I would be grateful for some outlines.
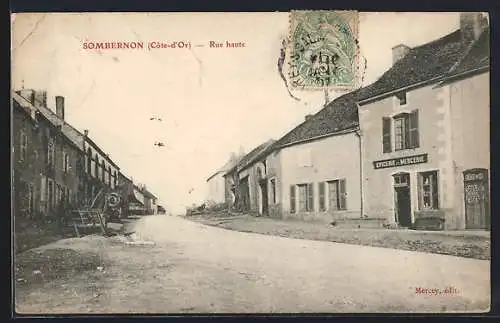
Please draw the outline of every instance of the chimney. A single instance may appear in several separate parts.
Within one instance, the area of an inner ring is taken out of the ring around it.
[[[39,106],[46,107],[47,107],[47,91],[34,91],[34,106],[37,107],[41,107]]]
[[[462,39],[463,44],[466,46],[478,39],[480,35],[484,29],[488,24],[487,18],[480,12],[461,12],[460,15],[460,27]]]
[[[64,120],[65,116],[64,97],[62,96],[57,96],[55,97],[56,109],[56,114],[60,119]]]
[[[84,132],[84,136],[87,137],[89,132],[89,130],[85,129]]]
[[[310,114],[309,114],[305,116],[305,121],[306,121],[312,118],[314,116]]]
[[[404,44],[400,44],[393,47],[392,50],[393,65],[398,61],[408,54],[411,48],[408,46]]]

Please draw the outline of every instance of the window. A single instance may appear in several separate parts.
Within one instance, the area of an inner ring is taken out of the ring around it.
[[[387,153],[392,151],[391,138],[391,118],[385,117],[384,117],[382,121],[383,121],[383,153]]]
[[[61,185],[57,184],[56,185],[56,199],[55,197],[56,203],[54,204],[58,205],[62,199],[63,198],[62,194],[63,196],[63,189]]]
[[[399,105],[406,105],[407,101],[407,93],[405,92],[401,92],[397,94],[396,95],[396,96],[399,101]]]
[[[19,155],[20,160],[25,161],[27,158],[27,151],[28,141],[28,137],[24,131],[21,131],[20,140],[20,157]]]
[[[86,172],[88,173],[92,173],[92,152],[90,148],[89,147],[87,151],[86,162]]]
[[[276,204],[276,179],[271,179],[270,182],[270,192],[271,196],[270,199],[272,204]]]
[[[313,186],[312,182],[308,184],[302,184],[298,185],[299,194],[298,199],[299,197],[299,211],[304,212],[309,212],[314,210],[313,203],[314,201]]]
[[[409,186],[409,174],[405,173],[399,173],[401,174],[397,174],[393,175],[394,179],[394,186],[398,187],[402,187]]]
[[[42,202],[46,201],[47,192],[46,191],[46,180],[45,176],[41,176],[40,194],[40,199]]]
[[[55,196],[55,188],[54,183],[52,179],[48,179],[47,187],[48,195],[48,204],[50,209],[52,209],[54,208]]]
[[[326,210],[325,199],[325,182],[320,182],[319,185],[319,193],[318,191],[319,197],[319,211],[324,211]]]
[[[328,188],[329,210],[347,210],[346,201],[346,182],[344,178],[340,180],[328,181]]]
[[[33,183],[32,185],[31,183],[27,185],[27,193],[28,201],[27,210],[29,215],[32,216],[34,215],[34,192]]]
[[[402,149],[419,148],[418,114],[418,110],[415,110],[410,113],[403,113],[398,115],[394,117],[394,122],[395,146],[395,150],[402,150]]]
[[[95,178],[99,178],[99,167],[100,167],[98,154],[96,152],[95,159],[94,167],[95,169]]]
[[[298,191],[299,207],[299,211],[306,211],[306,207],[307,207],[306,203],[307,197],[307,185],[303,184],[304,185],[298,185]]]
[[[395,150],[401,150],[406,148],[406,144],[405,143],[407,126],[407,120],[406,116],[402,117],[395,118],[394,122],[395,126]]]
[[[48,143],[48,145],[47,160],[49,165],[54,165],[55,157],[55,143],[53,139],[50,139]]]
[[[63,169],[64,173],[68,173],[70,168],[70,162],[69,155],[65,150],[63,153]]]
[[[112,177],[111,168],[112,167],[108,166],[107,174],[107,178],[106,180],[107,184],[111,185],[112,187]]]
[[[436,171],[429,172],[419,173],[419,210],[430,209],[439,209],[438,179],[438,172]]]
[[[101,166],[101,170],[102,168],[101,175],[101,179],[103,183],[105,183],[105,179],[106,171],[105,161],[103,160],[102,159]]]
[[[414,148],[419,148],[419,131],[418,110],[415,110],[410,113],[401,113],[394,117],[394,138],[395,150],[400,150]],[[382,124],[383,142],[383,152],[387,153],[392,151],[391,129],[392,119],[384,116],[382,119],[383,125]]]
[[[290,211],[291,213],[295,213],[296,211],[296,189],[295,185],[291,185],[290,188]]]

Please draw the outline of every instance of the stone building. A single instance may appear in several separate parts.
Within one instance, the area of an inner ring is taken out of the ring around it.
[[[386,218],[389,223],[422,229],[468,229],[489,227],[489,138],[489,31],[485,20],[480,13],[465,13],[460,15],[460,29],[434,41],[412,48],[405,45],[399,45],[393,48],[393,66],[375,82],[366,88],[359,102],[359,112],[362,137],[362,172],[365,210],[369,216]],[[472,191],[468,203],[465,188],[469,172],[473,178],[483,178],[470,187]]]

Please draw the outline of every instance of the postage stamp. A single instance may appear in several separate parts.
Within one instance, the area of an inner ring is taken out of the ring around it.
[[[295,89],[316,90],[330,89],[351,90],[357,86],[359,73],[358,26],[359,20],[357,11],[319,11],[291,11],[290,16],[290,32],[289,36],[287,74],[291,87]]]

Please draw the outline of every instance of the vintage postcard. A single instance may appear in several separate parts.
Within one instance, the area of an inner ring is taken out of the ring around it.
[[[488,12],[362,12],[354,10],[293,10],[289,12],[236,13],[12,13],[11,146],[14,315],[90,314],[345,313],[482,313],[490,311],[490,25]]]

